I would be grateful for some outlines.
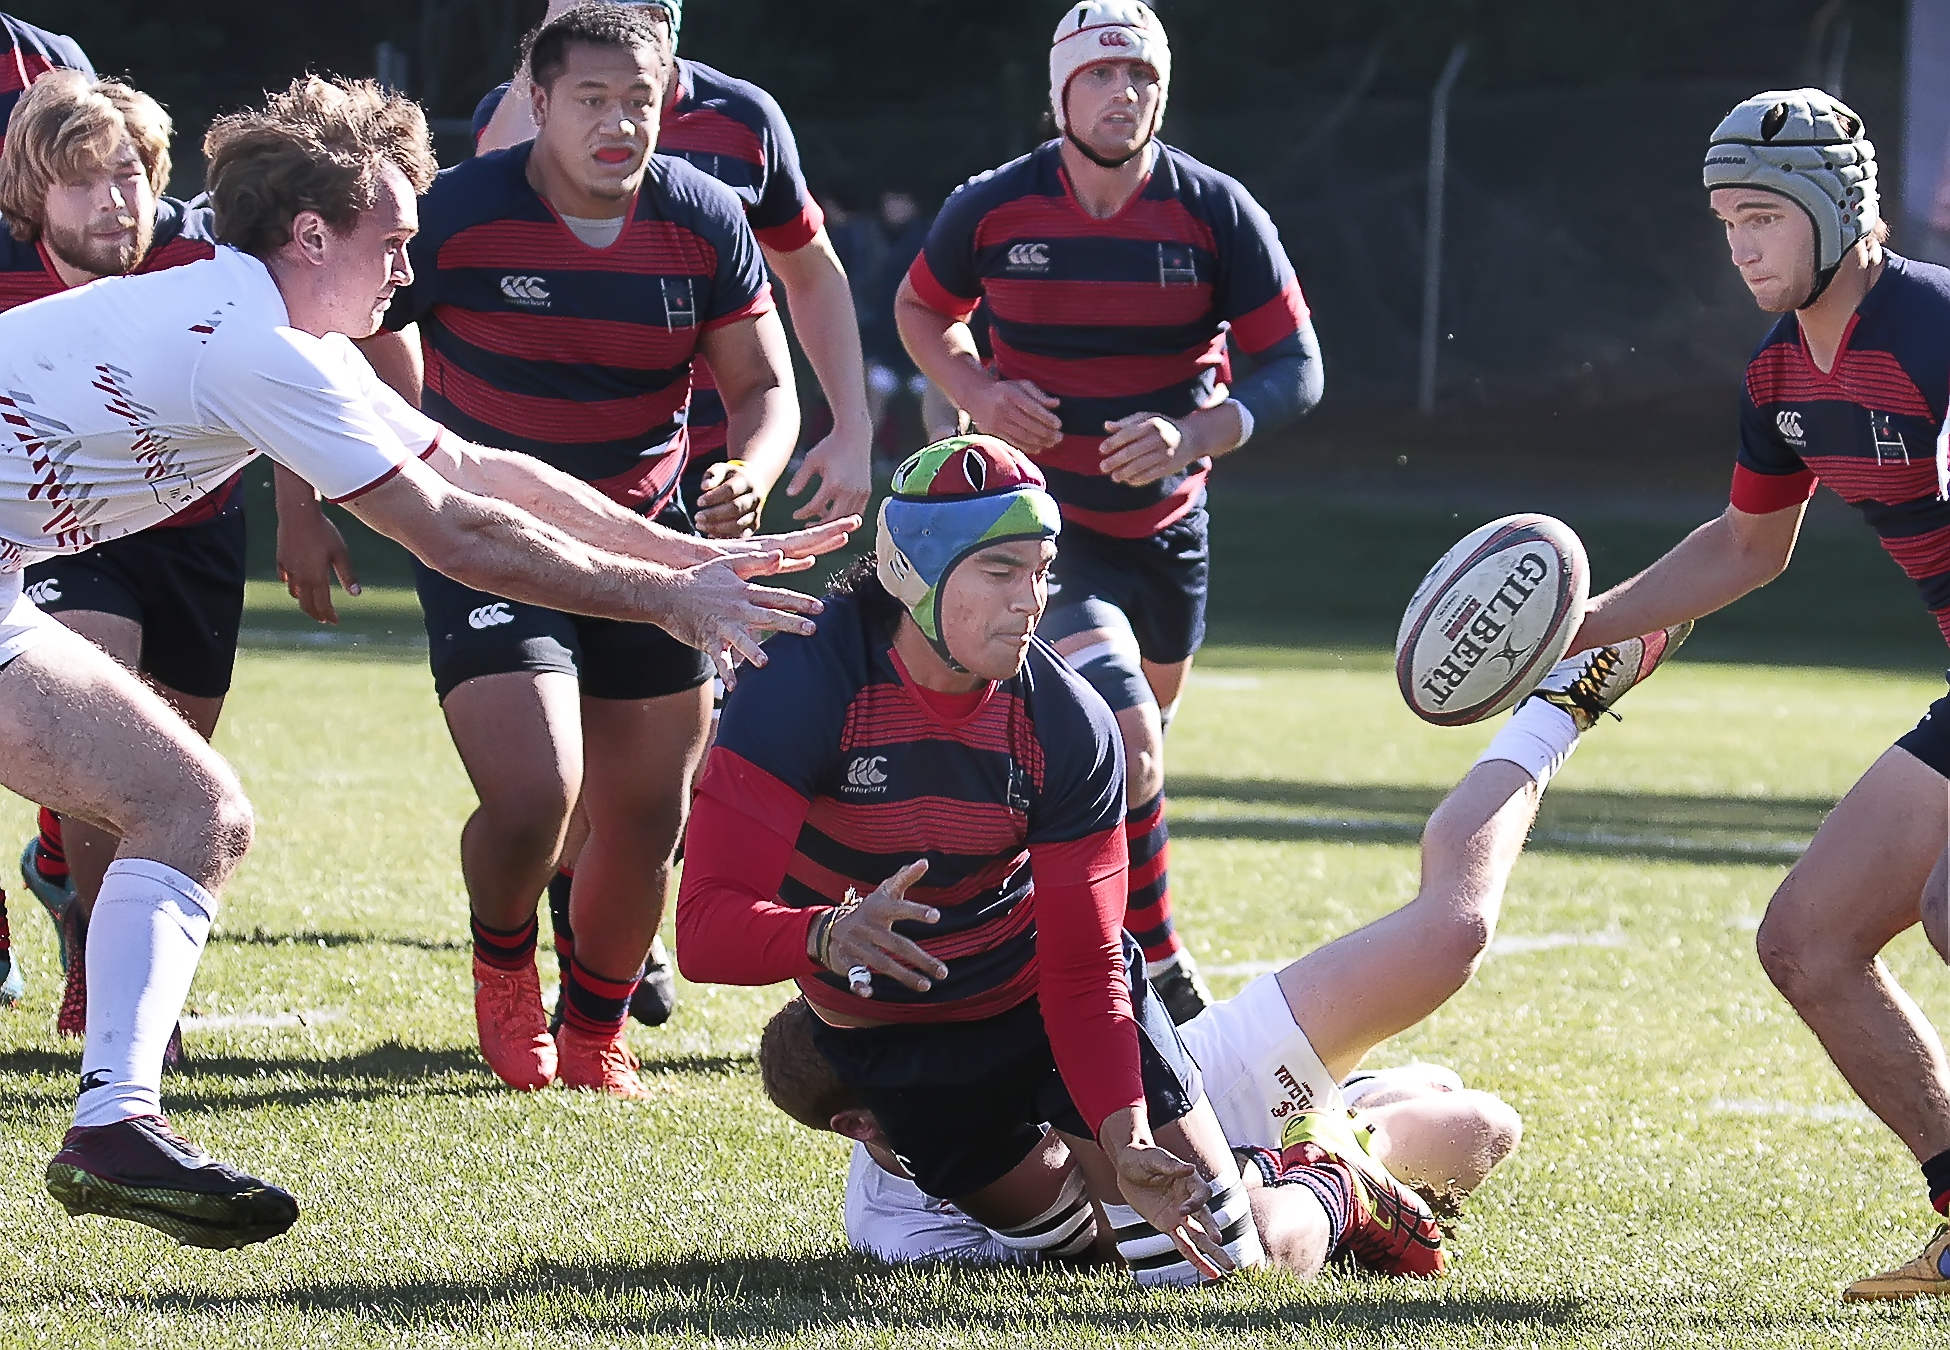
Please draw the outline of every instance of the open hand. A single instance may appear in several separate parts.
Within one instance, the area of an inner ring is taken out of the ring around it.
[[[1138,1128],[1134,1112],[1129,1107],[1106,1118],[1099,1139],[1117,1174],[1119,1190],[1127,1203],[1158,1231],[1171,1237],[1178,1250],[1205,1278],[1216,1279],[1235,1268],[1235,1261],[1225,1252],[1218,1225],[1208,1209],[1212,1190],[1191,1165],[1157,1144],[1149,1136],[1148,1127]]]
[[[796,497],[810,488],[813,479],[819,479],[819,490],[812,500],[792,513],[794,520],[828,521],[838,517],[859,515],[867,505],[872,492],[872,430],[842,432],[838,427],[808,450],[787,487],[787,496]]]
[[[740,540],[710,541],[716,556],[722,558],[773,556],[778,561],[770,570],[770,574],[792,573],[809,569],[817,557],[843,547],[853,531],[863,523],[858,515],[850,515],[823,524],[782,534],[762,535]]]
[[[288,503],[281,495],[277,517],[276,562],[278,576],[304,613],[317,622],[336,624],[339,620],[332,598],[332,581],[335,576],[350,596],[362,594],[343,535],[315,501]]]
[[[828,967],[845,977],[857,965],[881,973],[918,992],[927,992],[933,981],[945,977],[948,968],[913,941],[891,931],[896,922],[938,923],[940,910],[905,899],[906,890],[928,872],[928,861],[921,859],[907,865],[834,920],[827,941]]]
[[[1028,381],[999,381],[988,386],[975,401],[978,406],[969,410],[979,430],[1032,455],[1054,449],[1063,435],[1057,412],[1061,402]]]
[[[775,631],[808,636],[816,630],[811,618],[824,610],[818,598],[793,591],[750,584],[749,577],[777,572],[784,560],[776,551],[714,559],[677,572],[676,599],[671,616],[659,624],[674,636],[710,656],[729,689],[736,684],[735,666],[741,661],[762,667],[768,659],[761,645],[765,635]]]

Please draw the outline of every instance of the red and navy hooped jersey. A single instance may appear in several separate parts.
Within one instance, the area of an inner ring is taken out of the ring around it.
[[[793,132],[780,106],[765,89],[681,57],[676,61],[676,81],[660,117],[657,153],[681,157],[732,189],[743,203],[747,219],[761,243],[779,253],[791,253],[811,242],[823,224],[823,214],[806,186]],[[700,361],[695,369],[687,435],[690,460],[722,458],[727,443],[727,414],[706,365]],[[473,127],[477,141],[510,86],[505,83],[483,98],[475,113]]]
[[[1731,496],[1735,508],[1759,515],[1800,504],[1823,482],[1858,510],[1908,576],[1950,641],[1950,503],[1941,496],[1936,447],[1950,395],[1950,269],[1885,253],[1884,269],[1851,318],[1832,371],[1822,372],[1809,355],[1796,315],[1785,315],[1769,333],[1747,367],[1742,389],[1740,446]]]
[[[699,792],[733,799],[744,814],[795,841],[776,901],[795,910],[839,904],[850,887],[863,896],[917,858],[927,858],[930,870],[907,898],[939,908],[939,924],[896,926],[948,966],[948,975],[923,994],[877,978],[871,1001],[853,996],[845,980],[825,970],[798,980],[810,1002],[886,1021],[970,1020],[998,1014],[1038,994],[1036,880],[1050,893],[1124,867],[1122,743],[1109,708],[1039,639],[1016,678],[991,685],[971,709],[952,716],[918,693],[886,637],[864,621],[858,601],[829,599],[815,636],[775,638],[767,667],[746,672],[729,698]]]
[[[1228,375],[1227,342],[1255,354],[1300,331],[1309,312],[1272,220],[1237,181],[1162,143],[1145,187],[1113,218],[1094,219],[1075,201],[1057,141],[1051,141],[1021,159],[972,179],[948,198],[908,276],[921,301],[945,315],[964,320],[986,299],[990,318],[994,370],[1002,379],[1026,380],[1059,399],[1063,438],[1056,448],[1037,457],[1068,522],[1125,539],[1148,536],[1192,511],[1201,499],[1209,460],[1145,488],[1115,483],[1098,468],[1105,424],[1141,411],[1176,418],[1210,404]]]
[[[0,52],[0,143],[4,142],[4,132],[14,108],[25,91],[39,75],[56,68],[74,69],[92,80],[98,77],[85,53],[71,38],[49,32],[5,14],[0,14],[0,35],[8,44],[7,50]]]
[[[393,330],[418,322],[425,362],[423,409],[436,420],[480,444],[528,453],[595,486],[620,503],[648,511],[662,506],[675,488],[684,461],[684,416],[700,335],[713,328],[769,312],[773,301],[757,244],[733,193],[683,161],[654,155],[619,238],[605,249],[584,244],[527,181],[526,166],[533,142],[466,161],[441,173],[420,204],[422,229],[410,246],[415,282],[395,294],[385,322]]]
[[[213,215],[209,207],[192,207],[170,196],[157,199],[155,229],[149,251],[135,270],[136,274],[152,273],[212,258],[215,254]],[[43,242],[25,243],[15,239],[0,223],[0,312],[68,290],[55,270]],[[241,473],[219,488],[204,496],[177,515],[151,528],[167,528],[200,523],[242,508]]]

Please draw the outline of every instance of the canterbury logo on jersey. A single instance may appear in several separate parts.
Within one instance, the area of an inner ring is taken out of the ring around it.
[[[1805,445],[1805,437],[1800,412],[1784,410],[1778,413],[1776,419],[1777,429],[1782,436],[1793,445],[1800,447]]]
[[[845,790],[864,792],[883,791],[889,777],[883,767],[887,761],[886,756],[862,756],[853,759],[845,772]]]
[[[25,597],[37,606],[45,606],[59,601],[63,596],[58,579],[48,579],[30,585],[25,590]]]
[[[1008,268],[1013,271],[1046,271],[1049,266],[1049,245],[1041,243],[1028,243],[1013,245],[1007,252]]]
[[[513,303],[527,307],[544,308],[548,306],[551,298],[545,281],[541,277],[508,275],[500,278],[499,287],[504,296]]]
[[[488,628],[513,622],[514,618],[506,602],[496,602],[474,609],[468,616],[469,626],[477,630],[484,630]]]

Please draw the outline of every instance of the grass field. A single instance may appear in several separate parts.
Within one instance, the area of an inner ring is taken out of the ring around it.
[[[555,1091],[524,1097],[502,1090],[475,1055],[455,835],[471,799],[435,710],[406,595],[374,593],[359,603],[368,646],[295,651],[290,626],[261,594],[220,746],[236,761],[259,811],[259,844],[232,889],[191,1000],[188,1070],[165,1080],[165,1101],[185,1132],[299,1193],[306,1213],[287,1238],[231,1255],[179,1249],[146,1230],[68,1219],[41,1192],[39,1174],[67,1122],[78,1052],[51,1036],[54,942],[32,899],[13,895],[15,943],[32,981],[28,1001],[0,1022],[0,1335],[6,1345],[289,1346],[703,1344],[842,1346],[1667,1346],[1942,1345],[1950,1308],[1842,1308],[1838,1284],[1911,1255],[1931,1227],[1913,1161],[1864,1113],[1756,965],[1752,929],[1780,873],[1839,793],[1942,689],[1931,648],[1852,613],[1868,636],[1825,666],[1785,649],[1769,665],[1682,659],[1624,704],[1627,720],[1595,731],[1551,790],[1532,850],[1518,868],[1495,952],[1472,987],[1376,1060],[1437,1059],[1514,1102],[1527,1120],[1524,1146],[1465,1211],[1452,1278],[1413,1285],[1255,1275],[1206,1293],[1139,1296],[1124,1277],[890,1270],[845,1252],[840,1230],[841,1141],[808,1133],[764,1105],[750,1058],[757,1030],[783,991],[689,988],[671,1026],[633,1034],[659,1098],[637,1106]],[[1341,628],[1310,609],[1304,578],[1361,530],[1360,514],[1322,512],[1282,594],[1252,597],[1276,646],[1210,648],[1173,735],[1174,880],[1183,927],[1221,992],[1411,896],[1419,823],[1487,738],[1488,730],[1434,731],[1407,715],[1359,611]],[[1939,1022],[1950,1025],[1950,976],[1914,934],[1891,949],[1890,964]],[[1222,639],[1254,631],[1234,594],[1217,618]],[[25,837],[28,807],[0,806],[0,841]],[[1820,579],[1875,563],[1842,546]],[[1459,530],[1429,511],[1430,555]]]

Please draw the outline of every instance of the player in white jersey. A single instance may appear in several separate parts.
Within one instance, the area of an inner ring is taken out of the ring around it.
[[[1228,1142],[1241,1157],[1265,1251],[1273,1263],[1307,1277],[1344,1249],[1372,1269],[1349,1223],[1331,1244],[1320,1240],[1320,1213],[1334,1209],[1308,1171],[1323,1155],[1353,1162],[1364,1192],[1350,1197],[1356,1208],[1380,1197],[1382,1173],[1406,1182],[1439,1209],[1454,1209],[1518,1143],[1522,1122],[1506,1103],[1429,1067],[1356,1076],[1357,1066],[1376,1046],[1427,1017],[1469,980],[1492,938],[1506,884],[1531,828],[1544,789],[1583,735],[1625,692],[1652,673],[1691,630],[1687,625],[1567,658],[1498,733],[1470,771],[1431,816],[1422,841],[1422,885],[1416,898],[1400,909],[1257,980],[1178,1028]],[[891,1260],[1024,1260],[1085,1255],[1097,1236],[1080,1184],[1050,1182],[1070,1170],[1064,1147],[1054,1134],[1001,1183],[1058,1195],[1041,1222],[1006,1234],[992,1232],[907,1181],[872,1112],[856,1100],[814,1049],[803,1003],[795,1000],[775,1015],[760,1041],[760,1069],[769,1097],[797,1121],[856,1139],[845,1201],[849,1242]]]
[[[232,1248],[277,1235],[297,1219],[297,1202],[284,1191],[212,1160],[171,1131],[160,1111],[163,1046],[186,998],[225,881],[251,843],[253,814],[233,771],[177,713],[119,663],[42,614],[22,595],[20,569],[38,557],[84,549],[158,523],[219,485],[261,451],[442,572],[497,593],[578,613],[659,624],[730,669],[734,655],[761,664],[763,631],[811,632],[816,600],[749,584],[747,576],[797,568],[843,541],[854,520],[768,541],[718,544],[665,532],[532,459],[479,448],[448,434],[381,384],[348,339],[372,334],[395,289],[411,281],[405,246],[417,229],[415,194],[432,180],[434,162],[421,109],[370,84],[301,79],[260,109],[220,118],[204,143],[219,249],[214,259],[152,275],[109,279],[0,314],[0,785],[113,831],[122,844],[103,880],[87,941],[88,1012],[75,1124],[46,1172],[48,1189],[73,1215],[92,1212],[146,1223],[188,1244]]]

